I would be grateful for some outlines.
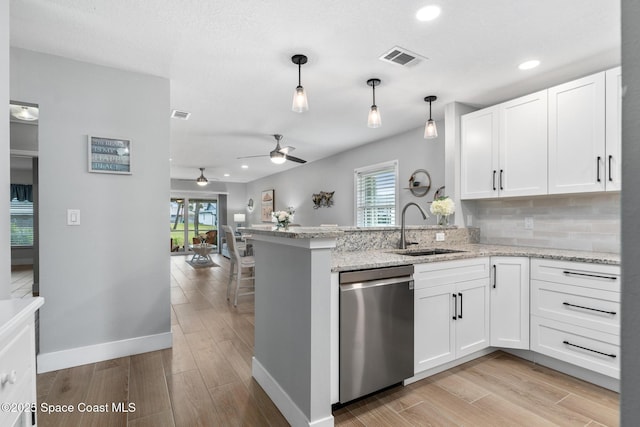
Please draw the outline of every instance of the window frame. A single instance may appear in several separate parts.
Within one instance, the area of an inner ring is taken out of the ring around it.
[[[358,227],[368,228],[373,227],[396,226],[398,221],[399,197],[399,163],[397,159],[390,161],[384,162],[366,166],[354,169],[354,186],[353,190],[354,198],[354,224]],[[372,173],[376,171],[385,171],[392,172],[388,169],[393,169],[394,179],[394,191],[393,224],[379,224],[363,225],[358,223],[358,214],[360,210],[358,195],[358,185],[359,179],[363,174]]]

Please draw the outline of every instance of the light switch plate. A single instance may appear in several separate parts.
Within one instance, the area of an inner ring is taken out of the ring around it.
[[[67,225],[73,226],[77,226],[80,225],[80,210],[78,209],[68,209],[67,212]]]

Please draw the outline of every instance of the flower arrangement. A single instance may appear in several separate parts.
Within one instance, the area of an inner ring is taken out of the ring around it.
[[[289,207],[285,210],[272,212],[272,222],[276,223],[277,229],[287,229],[289,225],[293,220],[295,211],[292,207]]]
[[[455,212],[455,205],[453,201],[447,196],[443,196],[435,199],[431,204],[430,210],[432,214],[437,215],[438,219],[438,225],[448,225],[448,216]]]

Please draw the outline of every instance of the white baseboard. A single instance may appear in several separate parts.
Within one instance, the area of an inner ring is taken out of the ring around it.
[[[252,375],[271,399],[289,423],[293,426],[330,427],[334,427],[334,418],[332,415],[315,421],[310,421],[290,397],[286,392],[257,359],[253,356],[252,361]]]
[[[123,340],[103,343],[53,352],[45,353],[41,353],[37,355],[37,373],[41,373],[73,367],[91,363],[163,349],[172,347],[172,332],[139,337]]]

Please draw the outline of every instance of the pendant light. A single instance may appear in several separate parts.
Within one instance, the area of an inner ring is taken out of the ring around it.
[[[432,118],[431,107],[431,103],[437,100],[437,96],[432,95],[424,98],[424,101],[429,103],[429,118],[426,123],[424,135],[424,139],[432,139],[438,136],[436,124]]]
[[[381,79],[373,78],[368,80],[367,81],[367,85],[372,86],[373,102],[369,110],[367,126],[371,128],[377,128],[381,126],[381,116],[375,101],[375,87],[381,83]]]
[[[199,168],[201,172],[201,175],[196,179],[196,183],[200,186],[206,186],[208,182],[207,178],[204,176],[204,172],[205,168]]]
[[[301,65],[306,64],[308,59],[307,56],[300,54],[295,54],[291,59],[293,63],[298,65],[298,74],[299,76],[298,85],[295,90],[293,97],[292,110],[295,112],[301,113],[309,110],[308,103],[306,92],[301,84]]]

